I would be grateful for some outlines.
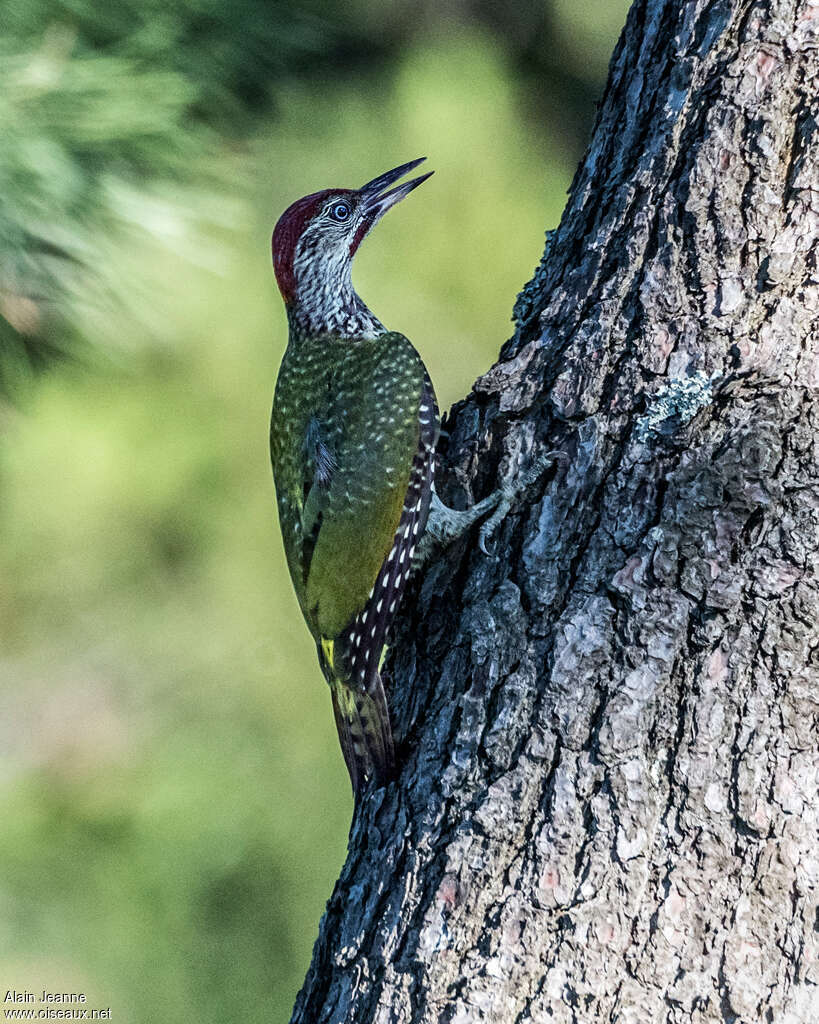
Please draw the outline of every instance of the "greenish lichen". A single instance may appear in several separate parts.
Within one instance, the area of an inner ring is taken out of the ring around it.
[[[674,378],[664,385],[650,398],[647,410],[638,420],[635,429],[635,438],[644,445],[653,434],[669,435],[691,420],[698,411],[710,403],[719,374],[708,375],[702,371],[697,371],[685,378]]]

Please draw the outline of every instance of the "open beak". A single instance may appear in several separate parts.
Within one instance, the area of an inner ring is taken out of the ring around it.
[[[401,165],[382,174],[364,185],[358,190],[363,202],[362,207],[371,225],[375,223],[386,211],[406,197],[413,190],[431,176],[432,171],[403,183],[391,189],[388,188],[427,158],[422,157]]]

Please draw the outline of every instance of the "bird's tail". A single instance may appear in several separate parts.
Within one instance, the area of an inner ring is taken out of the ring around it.
[[[334,676],[329,679],[337,728],[341,746],[350,777],[354,793],[358,798],[368,778],[372,778],[381,786],[393,776],[395,762],[394,749],[387,703],[380,675],[376,672],[367,689],[357,687],[345,679]]]

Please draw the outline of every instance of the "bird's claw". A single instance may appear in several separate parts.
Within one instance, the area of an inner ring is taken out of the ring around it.
[[[478,546],[482,553],[486,556],[491,558],[496,557],[495,552],[488,549],[485,542],[487,536],[492,535],[486,533],[486,524],[484,524],[479,533]]]
[[[538,481],[544,472],[558,459],[567,459],[566,453],[559,451],[550,451],[538,457],[534,464],[522,478],[513,482],[508,479],[504,480],[496,491],[497,501],[493,512],[481,527],[478,542],[479,549],[488,557],[497,558],[496,549],[491,551],[487,548],[487,542],[493,535],[519,498],[523,494]]]
[[[487,546],[487,542],[496,532],[502,521],[511,509],[515,499],[507,492],[505,487],[498,488],[499,496],[498,503],[492,515],[482,524],[479,534],[478,545],[483,554],[490,558],[497,558],[497,549],[490,550]]]
[[[433,490],[427,527],[418,544],[412,559],[413,570],[419,568],[427,561],[435,547],[449,544],[487,516],[480,529],[477,547],[489,558],[497,557],[496,552],[488,547],[488,543],[504,519],[523,493],[537,482],[545,470],[558,458],[566,459],[565,452],[550,451],[537,458],[527,473],[515,482],[505,479],[497,489],[467,510],[456,511],[444,505]]]

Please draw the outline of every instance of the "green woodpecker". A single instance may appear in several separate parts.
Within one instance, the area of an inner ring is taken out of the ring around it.
[[[289,339],[276,384],[271,424],[271,451],[280,522],[288,566],[299,604],[317,647],[319,662],[331,691],[340,742],[356,797],[370,777],[382,785],[394,770],[394,752],[389,713],[378,667],[387,635],[410,575],[412,563],[432,505],[431,535],[446,542],[493,509],[497,510],[481,536],[481,542],[509,507],[516,492],[503,488],[463,514],[445,508],[433,493],[435,449],[439,429],[437,405],[431,381],[420,356],[405,336],[387,330],[358,296],[351,281],[351,262],[362,240],[384,214],[430,176],[426,174],[390,188],[422,160],[415,160],[388,171],[356,190],[333,188],[310,194],[291,205],[276,223],[272,241],[275,276],[288,313]]]

